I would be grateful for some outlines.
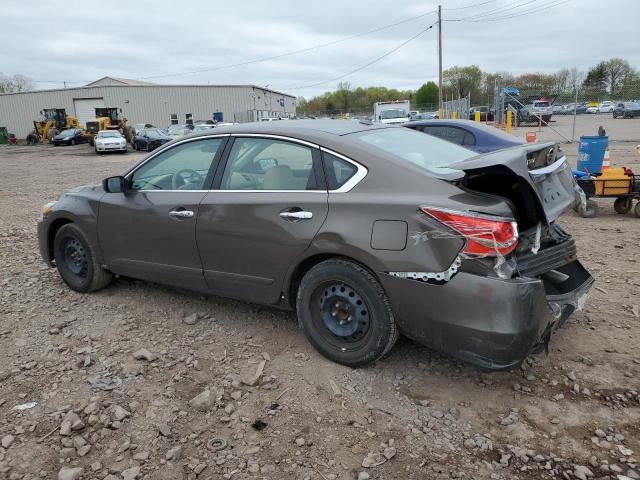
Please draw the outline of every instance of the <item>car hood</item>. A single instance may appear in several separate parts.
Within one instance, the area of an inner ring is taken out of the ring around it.
[[[76,134],[59,134],[55,136],[54,135],[53,140],[63,140],[63,139],[76,136]]]

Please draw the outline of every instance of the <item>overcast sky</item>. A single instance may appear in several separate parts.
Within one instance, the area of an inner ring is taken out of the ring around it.
[[[70,0],[59,2],[27,0],[3,0],[0,19],[0,72],[7,74],[22,73],[35,80],[38,88],[60,88],[63,84],[44,81],[67,81],[74,87],[107,75],[171,84],[254,84],[308,97],[336,88],[337,80],[308,88],[299,88],[334,79],[390,51],[436,21],[436,14],[429,14],[393,27],[308,52],[242,66],[201,71],[281,54],[338,40],[430,12],[441,2],[445,21],[468,17],[466,21],[447,21],[443,27],[443,66],[478,64],[484,71],[509,71],[517,74],[526,71],[552,72],[566,66],[587,69],[603,59],[621,57],[640,69],[640,0],[573,0],[557,5],[562,0],[430,0],[414,1],[362,0],[299,0],[173,1],[151,0],[93,2]],[[427,80],[437,80],[437,32],[435,26],[400,49],[367,68],[343,78],[354,86],[383,86],[414,90]],[[528,15],[514,16],[537,8]],[[180,74],[198,69],[200,73]]]

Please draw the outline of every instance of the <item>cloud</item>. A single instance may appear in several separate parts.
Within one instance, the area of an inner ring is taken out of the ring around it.
[[[188,74],[180,73],[214,68],[278,54],[332,41],[437,9],[437,2],[391,2],[379,0],[304,2],[290,0],[218,2],[165,2],[146,0],[134,2],[114,1],[95,5],[82,1],[49,2],[5,0],[3,10],[2,43],[10,47],[0,51],[0,64],[5,74],[22,73],[36,80],[39,88],[58,88],[64,80],[75,86],[106,75],[141,79],[168,84],[259,84],[309,97],[335,88],[334,82],[308,89],[292,89],[336,77],[393,48],[436,20],[433,14],[382,31],[327,47],[260,63]],[[443,29],[443,66],[477,64],[485,71],[546,72],[574,66],[585,70],[604,58],[621,57],[640,68],[636,19],[640,17],[640,1],[622,0],[605,4],[598,0],[574,0],[540,12],[499,21],[461,22],[445,21]],[[437,33],[435,27],[383,60],[346,78],[353,86],[380,85],[402,89],[414,89],[427,80],[437,80]],[[525,1],[497,0],[470,9],[445,10],[481,2],[477,0],[451,0],[444,3],[444,20],[453,20],[518,5],[522,7],[482,17],[487,20],[548,4],[549,0],[535,0],[524,6]]]

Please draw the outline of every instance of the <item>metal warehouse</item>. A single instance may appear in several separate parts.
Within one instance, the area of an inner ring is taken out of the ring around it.
[[[95,116],[95,107],[118,107],[129,124],[148,123],[164,128],[170,124],[185,124],[188,120],[214,120],[228,122],[241,122],[258,121],[267,117],[292,118],[296,111],[296,97],[280,92],[252,85],[162,85],[111,77],[105,77],[83,87],[0,94],[0,126],[5,126],[19,138],[25,138],[33,128],[33,121],[40,119],[40,112],[46,108],[65,108],[68,115],[75,115],[82,127]]]

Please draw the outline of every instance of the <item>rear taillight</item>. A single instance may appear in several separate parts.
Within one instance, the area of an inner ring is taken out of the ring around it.
[[[495,256],[508,254],[516,248],[518,239],[518,230],[516,222],[502,217],[430,207],[421,207],[420,210],[457,232],[467,240],[463,253],[479,256]]]

